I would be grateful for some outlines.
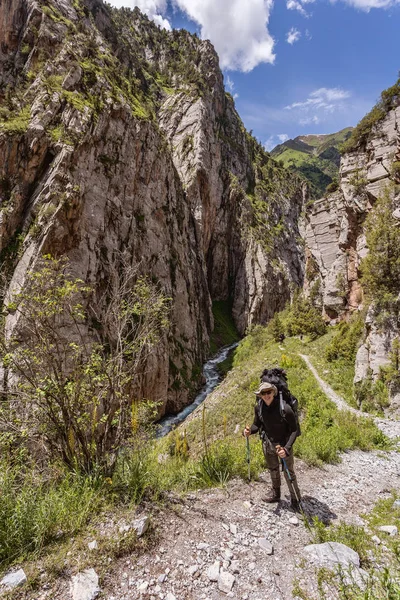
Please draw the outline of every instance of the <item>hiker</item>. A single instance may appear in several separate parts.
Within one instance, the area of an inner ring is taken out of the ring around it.
[[[246,437],[259,431],[262,440],[263,450],[272,481],[272,490],[263,500],[268,503],[279,502],[281,495],[280,459],[284,459],[290,475],[283,469],[285,478],[289,489],[292,508],[296,511],[300,509],[299,502],[301,498],[294,470],[294,462],[292,446],[297,436],[298,428],[293,410],[286,402],[284,406],[284,417],[281,413],[277,387],[269,382],[261,382],[259,389],[255,392],[262,400],[261,404],[256,403],[254,421],[251,427],[246,426],[242,434]]]

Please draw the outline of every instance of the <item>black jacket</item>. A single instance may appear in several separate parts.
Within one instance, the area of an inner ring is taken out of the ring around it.
[[[252,434],[258,431],[265,432],[267,437],[273,445],[280,445],[285,448],[288,455],[297,436],[297,428],[295,416],[292,409],[288,404],[284,403],[284,417],[281,415],[279,398],[277,395],[269,407],[261,400],[261,417],[260,419],[258,407],[256,403],[254,421],[250,430]]]

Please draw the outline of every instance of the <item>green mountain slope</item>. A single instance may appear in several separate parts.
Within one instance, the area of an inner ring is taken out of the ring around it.
[[[308,135],[296,137],[295,139],[286,141],[282,144],[277,146],[272,150],[271,154],[275,159],[283,161],[283,165],[288,168],[299,173],[311,183],[311,192],[314,197],[318,198],[323,196],[328,185],[337,179],[340,161],[340,157],[339,146],[349,138],[353,129],[351,126],[336,133],[323,135]]]

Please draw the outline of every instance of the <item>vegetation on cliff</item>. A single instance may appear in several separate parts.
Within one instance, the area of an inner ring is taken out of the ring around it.
[[[348,140],[344,142],[340,148],[341,155],[342,154],[360,149],[364,149],[374,127],[385,118],[389,111],[398,106],[400,102],[400,77],[394,85],[388,88],[381,93],[380,99],[370,112],[362,119],[354,129]]]
[[[150,420],[149,403],[140,402],[134,397],[138,386],[136,381],[150,352],[157,344],[168,325],[169,299],[149,280],[121,261],[115,265],[115,272],[119,274],[104,293],[104,302],[108,307],[98,316],[90,301],[93,290],[68,274],[68,264],[65,260],[44,257],[40,268],[30,274],[25,288],[12,297],[5,308],[4,318],[11,314],[23,322],[22,328],[10,336],[4,327],[0,339],[0,351],[8,385],[3,391],[3,399],[0,409],[0,452],[15,458],[30,454],[33,460],[44,461],[46,453],[50,461],[61,461],[71,470],[91,474],[95,471],[105,476],[112,476],[120,447],[134,443],[143,436],[146,425]],[[97,342],[88,336],[88,325],[102,331],[102,342]]]
[[[378,310],[385,310],[397,302],[400,285],[400,230],[397,220],[393,217],[393,213],[396,208],[394,189],[387,187],[379,198],[367,217],[365,224],[366,239],[370,253],[364,258],[361,266],[362,274],[362,282],[369,297],[376,305]]]

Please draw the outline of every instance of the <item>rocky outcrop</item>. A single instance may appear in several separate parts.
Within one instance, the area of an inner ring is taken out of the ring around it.
[[[7,283],[2,292],[7,301],[24,283],[27,275],[44,253],[68,256],[72,272],[100,292],[109,278],[115,253],[122,250],[138,268],[158,282],[172,300],[171,326],[140,378],[138,394],[163,400],[162,412],[176,411],[186,404],[199,382],[199,365],[206,359],[213,322],[211,308],[212,300],[231,300],[236,325],[242,334],[250,324],[266,322],[289,299],[293,285],[303,284],[302,249],[297,223],[304,198],[301,184],[276,165],[244,128],[225,89],[213,46],[183,31],[161,31],[136,9],[116,11],[96,0],[78,1],[54,0],[42,8],[35,0],[9,0],[0,7],[2,73],[0,77],[0,252]],[[7,317],[8,332],[16,326],[14,315]]]
[[[327,319],[331,321],[346,318],[353,312],[361,308],[363,303],[363,292],[360,282],[360,263],[368,252],[363,225],[367,214],[372,210],[377,199],[388,185],[392,186],[397,180],[394,166],[400,155],[400,106],[389,111],[385,118],[374,126],[364,147],[345,154],[341,161],[340,172],[341,176],[339,191],[314,203],[306,216],[304,228],[307,249],[306,288],[310,294],[312,289],[319,289],[319,299]],[[392,318],[377,323],[375,308],[371,307],[366,322],[364,341],[357,353],[355,384],[369,377],[378,378],[381,369],[389,364],[388,356],[394,339],[399,335],[398,327]],[[396,218],[396,210],[392,217]]]
[[[307,280],[306,285],[309,290],[316,281],[320,281],[321,301],[325,314],[330,320],[340,318],[357,309],[362,304],[363,296],[359,278],[359,268],[362,258],[366,256],[367,250],[363,226],[366,215],[386,186],[392,181],[392,166],[400,149],[400,138],[398,128],[400,124],[400,107],[389,112],[386,118],[375,127],[364,151],[354,151],[343,156],[340,168],[341,177],[339,191],[314,203],[305,218],[305,237],[308,250],[308,268],[306,265]]]

